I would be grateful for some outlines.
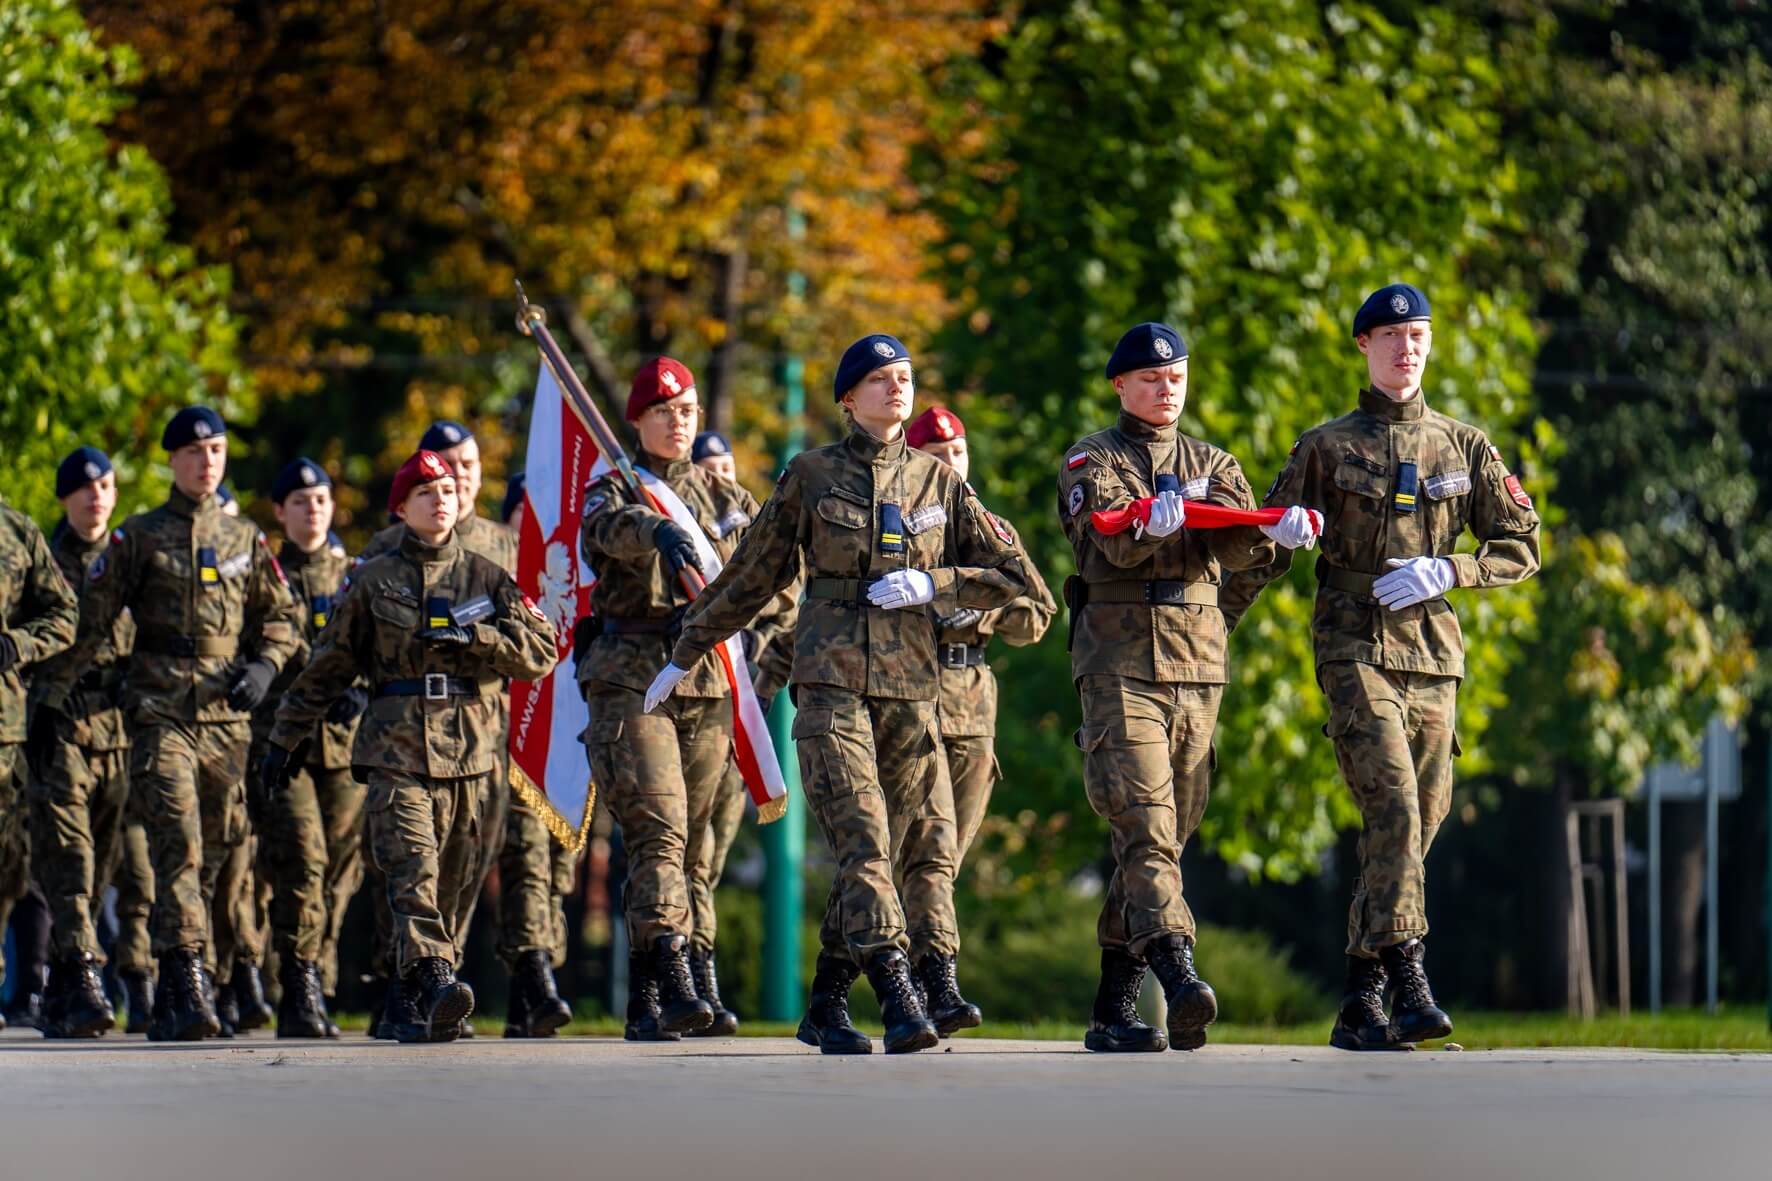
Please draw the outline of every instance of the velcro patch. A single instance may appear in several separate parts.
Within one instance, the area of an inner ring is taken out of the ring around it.
[[[716,538],[723,539],[751,522],[751,517],[741,509],[734,509],[722,516],[716,523],[714,527]]]
[[[581,512],[581,519],[588,520],[603,508],[608,503],[608,497],[602,493],[586,499]]]
[[[526,594],[522,594],[521,598],[524,606],[528,611],[538,622],[547,623],[547,618],[534,601]]]
[[[1522,507],[1530,509],[1534,506],[1530,497],[1524,490],[1518,477],[1511,474],[1505,478],[1504,483],[1513,500]]]
[[[1188,480],[1180,489],[1183,500],[1196,501],[1203,500],[1208,494],[1211,482],[1211,476],[1202,476]]]
[[[1089,456],[1087,452],[1080,452],[1068,457],[1066,461],[1066,471],[1073,471],[1079,468],[1088,462]]]
[[[450,611],[454,622],[459,626],[466,627],[493,614],[495,608],[490,597],[482,595],[455,607]]]
[[[986,510],[983,514],[999,539],[1006,545],[1014,545],[1014,535],[1007,525],[994,514]]]
[[[234,578],[243,574],[249,569],[251,561],[251,554],[240,554],[221,562],[218,568],[219,577],[226,579]]]
[[[1469,493],[1471,489],[1469,472],[1462,470],[1426,477],[1422,483],[1427,495],[1435,500]]]
[[[98,582],[102,580],[108,567],[107,555],[100,553],[90,564],[87,570],[87,579],[92,582]]]
[[[936,503],[915,510],[905,519],[905,527],[908,533],[916,535],[932,528],[944,525],[948,519],[944,505]]]
[[[1086,498],[1084,483],[1080,482],[1072,486],[1068,496],[1067,507],[1069,516],[1075,517],[1084,505]]]

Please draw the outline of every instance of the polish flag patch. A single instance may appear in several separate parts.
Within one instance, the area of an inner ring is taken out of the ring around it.
[[[1087,463],[1089,458],[1088,453],[1077,453],[1067,458],[1066,463],[1066,470],[1069,471],[1075,470]]]

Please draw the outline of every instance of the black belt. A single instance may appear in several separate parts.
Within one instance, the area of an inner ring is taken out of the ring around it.
[[[970,645],[962,643],[945,643],[937,645],[937,661],[943,668],[960,669],[982,665],[985,661],[985,647],[981,645]]]
[[[679,631],[681,627],[681,618],[677,615],[659,618],[625,618],[599,617],[602,635],[641,634],[666,635]]]
[[[112,692],[121,687],[124,679],[121,670],[114,667],[88,670],[79,677],[74,686],[74,690],[81,693]]]
[[[862,579],[821,577],[809,580],[806,590],[806,598],[831,600],[858,605],[868,605],[867,590],[884,579],[877,577]]]
[[[1373,598],[1372,587],[1379,575],[1335,566],[1319,556],[1316,566],[1316,573],[1320,585],[1369,599]]]
[[[1086,583],[1086,600],[1090,603],[1127,603],[1157,606],[1178,605],[1218,606],[1218,587],[1214,584],[1198,581],[1164,580],[1116,580]]]
[[[135,645],[135,652],[183,658],[218,657],[232,658],[238,651],[238,638],[234,636],[195,636],[156,632],[139,633]]]
[[[422,697],[428,700],[443,700],[453,696],[479,696],[479,687],[476,681],[439,674],[427,674],[422,677],[391,680],[377,685],[375,697]]]

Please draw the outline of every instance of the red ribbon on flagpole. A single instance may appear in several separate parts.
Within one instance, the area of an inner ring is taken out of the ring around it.
[[[1185,501],[1186,509],[1185,527],[1192,529],[1214,529],[1238,526],[1276,525],[1286,511],[1283,507],[1251,510],[1233,508],[1207,502]],[[1154,497],[1137,498],[1122,509],[1097,511],[1091,513],[1091,523],[1103,535],[1117,535],[1136,524],[1148,524]],[[1307,509],[1314,529],[1321,536],[1324,519],[1318,510]]]

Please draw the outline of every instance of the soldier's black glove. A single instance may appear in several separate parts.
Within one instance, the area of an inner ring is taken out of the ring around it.
[[[420,632],[418,636],[431,647],[450,649],[465,649],[474,642],[474,632],[469,628],[452,624],[446,626],[431,628]]]
[[[44,706],[38,706],[31,717],[27,734],[25,754],[28,766],[36,778],[43,780],[49,778],[45,773],[55,755],[57,744],[63,735],[66,716],[60,710]]]
[[[326,722],[341,724],[352,722],[364,713],[369,702],[368,692],[361,687],[353,686],[344,691],[329,707],[326,714]]]
[[[937,624],[941,630],[965,630],[977,624],[983,618],[983,613],[980,609],[968,608],[961,608],[949,616],[938,617]]]
[[[672,573],[676,574],[686,567],[692,567],[703,573],[697,551],[690,534],[673,520],[663,519],[655,528],[652,537],[653,543]]]
[[[240,669],[230,687],[227,700],[232,708],[242,711],[252,710],[262,703],[276,674],[274,668],[265,660],[253,660]]]
[[[19,653],[16,643],[9,635],[0,634],[0,675],[17,665]]]
[[[259,788],[267,802],[287,789],[294,768],[300,765],[298,756],[306,751],[306,742],[293,751],[273,744],[269,744],[259,770]]]

